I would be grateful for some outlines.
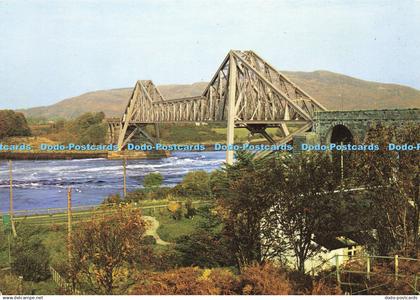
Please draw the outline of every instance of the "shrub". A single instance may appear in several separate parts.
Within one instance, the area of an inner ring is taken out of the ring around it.
[[[117,205],[121,203],[122,201],[120,194],[116,193],[118,194],[114,194],[110,195],[104,199],[103,204],[112,204]]]
[[[339,286],[335,283],[331,283],[321,279],[322,280],[315,281],[313,284],[312,293],[310,294],[315,295],[342,295],[342,292]]]
[[[265,263],[267,264],[261,265],[255,264],[244,268],[244,269],[241,275],[241,292],[246,295],[289,295],[292,291],[292,287],[285,275],[285,273],[279,268],[270,263]]]
[[[50,260],[48,251],[39,238],[34,236],[29,238],[25,237],[17,237],[17,239],[14,243],[12,252],[13,258],[11,267],[14,274],[23,276],[24,280],[37,282],[45,280],[50,277],[49,264]]]
[[[221,234],[202,229],[200,229],[189,235],[185,235],[181,236],[176,240],[175,249],[179,254],[180,265],[185,266],[190,266],[192,265],[207,268],[223,267],[232,266],[236,264],[235,256],[230,252],[229,243]]]
[[[142,240],[143,244],[148,245],[155,245],[156,243],[156,239],[152,236],[150,235],[146,235],[148,236],[144,236]]]
[[[170,201],[167,206],[169,211],[171,214],[172,218],[176,220],[180,220],[182,217],[182,206],[180,202],[172,201]]]
[[[313,290],[313,281],[311,276],[309,275],[296,270],[289,272],[288,277],[289,281],[292,283],[294,294],[308,294],[309,291]],[[316,287],[321,289],[321,286]]]
[[[146,190],[151,191],[155,190],[155,189],[159,188],[163,181],[163,176],[158,172],[153,172],[155,173],[150,173],[145,176],[143,181],[143,185]]]
[[[197,268],[187,267],[189,268],[181,268],[162,273],[152,273],[148,272],[144,273],[140,276],[137,284],[135,284],[130,293],[136,295],[140,294],[141,295],[223,295],[234,294],[231,288],[235,286],[235,278],[233,274],[226,270],[212,270],[208,269],[204,270]]]
[[[2,276],[0,274],[0,292],[5,295],[17,295],[23,292],[20,288],[22,284],[17,276],[6,274]]]
[[[191,199],[187,199],[186,203],[185,201],[185,205],[186,211],[185,218],[189,219],[194,217],[196,214],[196,210],[193,206]]]
[[[254,295],[289,295],[292,291],[291,286],[283,271],[271,264],[267,264],[263,266],[255,265],[247,267],[241,275],[235,276],[230,270],[224,269],[201,269],[197,267],[190,267],[180,268],[164,272],[142,272],[137,279],[137,283],[130,289],[130,294],[137,295],[233,295],[237,294]]]

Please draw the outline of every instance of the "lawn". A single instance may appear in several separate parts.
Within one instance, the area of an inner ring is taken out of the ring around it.
[[[170,214],[165,212],[154,217],[159,221],[160,225],[157,232],[161,239],[168,242],[174,242],[179,237],[183,235],[188,235],[194,232],[197,228],[199,224],[202,219],[200,216],[196,216],[192,219],[183,218],[180,220],[174,220]]]

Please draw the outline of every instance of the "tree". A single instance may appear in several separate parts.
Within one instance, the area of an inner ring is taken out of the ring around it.
[[[193,196],[206,197],[210,196],[210,178],[209,174],[205,171],[200,170],[198,171],[192,171],[187,173],[184,177],[182,181],[176,188],[179,195],[186,196]]]
[[[176,240],[175,249],[180,255],[179,260],[181,266],[197,266],[205,268],[209,268],[233,266],[237,263],[236,262],[230,246],[230,241],[221,232],[223,224],[221,218],[209,207],[201,207],[198,211],[198,215],[201,217],[197,230],[190,234],[181,236]]]
[[[112,295],[116,292],[120,292],[124,289],[131,272],[135,265],[145,263],[150,256],[150,249],[143,240],[144,234],[146,230],[146,224],[141,215],[139,209],[119,208],[117,211],[109,215],[104,213],[102,217],[99,215],[94,215],[91,220],[83,223],[76,229],[73,235],[71,244],[72,254],[70,273],[72,280],[88,288],[95,293]]]
[[[31,132],[26,119],[22,113],[18,113],[11,110],[0,110],[0,139],[2,138],[16,136],[30,136]]]
[[[315,242],[315,237],[336,232],[342,230],[341,226],[345,212],[340,211],[340,197],[333,192],[338,188],[339,182],[334,175],[334,165],[328,156],[323,153],[302,152],[284,156],[272,166],[273,170],[272,174],[278,181],[274,196],[274,201],[266,220],[272,226],[266,233],[268,239],[277,240],[282,239],[286,249],[292,251],[296,261],[296,267],[302,274],[305,270],[304,264],[307,259],[316,255],[321,249],[321,245]]]
[[[226,176],[221,176],[219,181],[213,180],[218,202],[225,226],[222,231],[230,239],[240,267],[256,262],[263,263],[268,260],[274,259],[282,261],[292,252],[295,258],[298,270],[304,272],[304,264],[307,259],[317,254],[322,247],[314,242],[317,236],[332,232],[338,234],[343,228],[339,226],[347,212],[347,208],[343,203],[343,198],[332,192],[338,188],[340,181],[334,174],[334,165],[328,156],[323,153],[313,154],[309,153],[272,155],[262,159],[255,159],[253,154],[239,152],[237,162],[232,166],[226,166]]]
[[[254,159],[254,154],[242,152],[237,152],[237,160],[233,166],[226,165],[222,173],[216,173],[220,175],[219,180],[212,179],[212,188],[215,192],[220,214],[223,220],[223,233],[229,240],[239,268],[254,262],[262,263],[267,259],[278,255],[279,247],[273,244],[279,241],[265,239],[263,227],[270,224],[264,224],[264,219],[273,203],[273,195],[276,184],[270,181],[274,178],[267,175],[271,169],[265,167],[265,160],[258,160]]]
[[[105,127],[104,124],[94,124],[90,126],[89,126],[82,134],[79,140],[80,144],[89,144],[87,143],[96,144],[100,144],[105,142],[105,138],[107,131],[106,125]]]
[[[420,155],[419,151],[391,151],[387,148],[390,143],[404,145],[402,144],[415,145],[420,139],[420,124],[408,124],[404,126],[385,126],[377,124],[368,131],[366,138],[366,143],[379,144],[379,151],[369,151],[356,154],[353,159],[353,164],[357,171],[352,178],[355,186],[366,187],[366,197],[370,200],[369,217],[366,221],[371,229],[376,229],[376,239],[372,242],[367,243],[367,246],[382,255],[386,255],[401,251],[406,255],[416,255],[419,248],[419,209],[420,205],[419,194],[420,181],[419,177]]]
[[[106,125],[103,121],[105,117],[104,112],[98,112],[96,113],[86,113],[80,116],[72,121],[68,122],[67,131],[64,135],[73,140],[66,141],[68,142],[84,144],[98,144],[105,143],[106,139],[107,129]]]
[[[148,191],[154,191],[160,187],[163,181],[163,176],[158,172],[148,173],[144,178],[143,183],[144,188]]]

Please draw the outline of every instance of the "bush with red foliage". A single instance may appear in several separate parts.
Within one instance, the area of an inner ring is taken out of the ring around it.
[[[284,272],[279,268],[269,263],[261,265],[257,265],[257,264],[245,267],[240,277],[241,290],[242,294],[249,295],[287,295],[292,293],[292,286],[286,276]]]
[[[214,295],[233,294],[232,289],[236,284],[236,280],[233,274],[226,270],[214,269],[216,270],[207,269],[203,270],[196,267],[187,267],[159,273],[153,272],[145,272],[140,275],[138,279],[138,283],[131,289],[130,294],[153,295]]]
[[[283,271],[279,268],[271,264],[265,264],[263,265],[252,265],[244,268],[243,273],[239,275],[235,275],[230,271],[226,269],[202,269],[195,267],[180,268],[165,272],[144,272],[138,276],[137,283],[130,289],[130,294],[155,295],[236,295],[240,294],[247,295],[286,295],[292,293],[292,286]]]

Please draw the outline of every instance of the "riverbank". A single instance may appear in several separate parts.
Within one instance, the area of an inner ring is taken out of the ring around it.
[[[81,152],[71,151],[63,152],[65,151],[43,152],[39,151],[35,152],[33,151],[29,152],[21,151],[0,151],[0,160],[63,160],[84,159],[103,158],[115,160],[123,159],[124,158],[129,160],[142,159],[157,159],[171,156],[169,151],[137,151],[123,152],[89,151],[90,152],[85,151]]]
[[[108,155],[107,152],[94,152],[90,153],[84,152],[56,152],[52,153],[46,152],[14,152],[8,151],[10,152],[0,152],[0,159],[23,160],[65,160],[80,159],[103,158],[107,158]]]

